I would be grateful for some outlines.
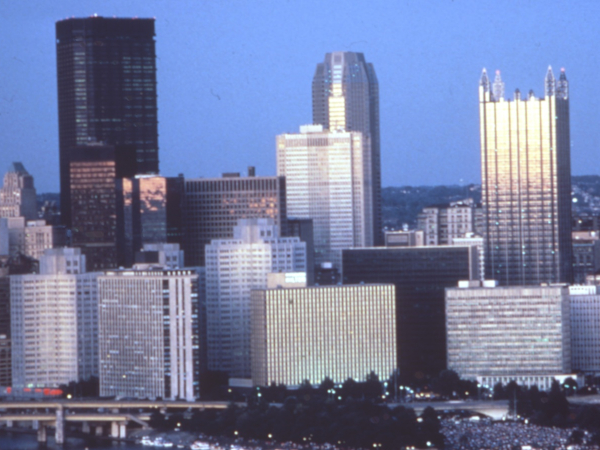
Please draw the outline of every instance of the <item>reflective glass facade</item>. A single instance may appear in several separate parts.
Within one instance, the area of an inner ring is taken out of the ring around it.
[[[359,131],[371,141],[370,158],[372,178],[372,198],[370,202],[372,211],[369,215],[373,220],[374,239],[375,245],[383,245],[383,239],[381,209],[381,172],[380,149],[379,90],[377,78],[372,63],[367,63],[362,53],[346,52],[334,52],[325,54],[324,62],[317,65],[312,84],[313,116],[313,123],[323,125],[325,129],[332,131]]]
[[[516,90],[514,100],[504,99],[504,87],[498,71],[495,82],[491,84],[484,69],[479,89],[482,175],[482,201],[484,208],[486,276],[504,285],[534,285],[542,283],[572,282],[570,141],[568,83],[563,70],[557,82],[549,68],[545,81],[545,98],[536,98],[532,90],[526,99]]]
[[[136,155],[136,173],[158,173],[158,153],[157,105],[154,19],[133,19],[90,17],[79,19],[66,19],[56,23],[57,73],[58,91],[61,192],[62,219],[64,224],[70,225],[70,210],[63,207],[69,204],[68,149],[93,141],[118,146],[123,145],[134,146]]]
[[[70,164],[70,197],[72,209],[72,246],[81,248],[86,257],[88,271],[99,270],[117,267],[117,236],[116,201],[116,168],[114,147],[96,145],[77,148],[72,154]]]
[[[168,178],[157,176],[146,175],[133,178],[124,178],[117,181],[117,209],[119,262],[119,266],[131,267],[134,261],[135,252],[140,251],[145,244],[174,243],[182,243],[182,200],[183,178]]]

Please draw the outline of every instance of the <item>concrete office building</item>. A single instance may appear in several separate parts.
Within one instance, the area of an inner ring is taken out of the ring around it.
[[[550,67],[544,81],[545,98],[536,98],[532,90],[524,99],[516,90],[514,100],[504,99],[504,86],[498,70],[494,83],[491,83],[484,68],[479,87],[479,100],[482,182],[482,202],[485,216],[484,225],[486,277],[498,280],[501,285],[538,285],[542,283],[572,282],[571,203],[570,135],[569,112],[569,89],[564,69],[556,81]]]
[[[387,379],[396,367],[396,319],[394,285],[358,285],[353,286],[302,287],[252,290],[252,380],[254,386],[268,386],[272,383],[298,387],[305,379],[317,386],[327,377],[339,385],[349,378],[363,382],[372,371],[382,379]]]
[[[460,279],[479,280],[477,250],[473,247],[462,247],[444,246],[426,247],[392,247],[343,250],[342,254],[343,266],[343,284],[394,284],[396,289],[396,325],[398,369],[406,383],[427,376],[437,376],[446,366],[446,341],[444,300],[445,288],[456,286]]]
[[[233,239],[216,239],[206,246],[206,297],[208,349],[208,359],[209,369],[227,372],[232,378],[251,378],[251,290],[267,288],[267,274],[274,272],[306,272],[306,244],[297,237],[279,237],[278,228],[273,219],[240,219],[234,230]]]
[[[133,151],[133,172],[129,176],[159,172],[155,37],[154,19],[134,18],[108,18],[92,16],[85,18],[71,18],[56,22],[56,41],[57,67],[61,209],[63,225],[71,227],[71,210],[69,168],[74,148],[83,146],[90,142],[99,142],[116,147],[117,154],[126,148]]]
[[[324,62],[318,64],[312,82],[313,124],[320,124],[328,131],[362,132],[364,141],[370,143],[367,157],[363,158],[370,166],[369,170],[371,187],[369,191],[370,199],[366,203],[372,211],[363,213],[372,220],[373,245],[383,245],[381,201],[381,170],[379,88],[373,64],[367,63],[362,53],[348,52],[332,52],[325,55]]]
[[[40,260],[46,249],[64,246],[66,243],[66,236],[65,227],[49,225],[43,220],[32,220],[26,221],[25,217],[20,217],[0,218],[0,240],[6,239],[8,243],[8,252],[3,254],[11,255],[15,255],[19,253],[37,260]],[[2,255],[4,246],[0,244],[0,255]]]
[[[255,177],[254,167],[249,167],[249,177],[240,177],[238,173],[224,174],[222,178],[204,179],[185,179],[185,197],[183,211],[184,245],[186,266],[204,266],[205,246],[215,239],[233,239],[233,230],[239,219],[266,218],[273,219],[278,228],[279,236],[286,235],[286,219],[287,215],[286,202],[286,181],[284,177]]]
[[[587,275],[592,275],[596,273],[600,270],[600,237],[598,231],[572,231],[573,255],[573,271],[574,283],[579,284],[585,284]]]
[[[313,219],[315,251],[315,266],[326,262],[332,262],[336,268],[340,268],[340,251],[345,248],[362,247],[369,247],[374,244],[373,211],[373,187],[370,138],[358,132],[334,131],[330,132],[324,129],[322,125],[309,125],[300,127],[300,134],[285,134],[277,136],[277,174],[286,178],[287,191],[286,195],[288,214],[292,217]]]
[[[20,162],[13,162],[4,176],[3,185],[0,189],[0,218],[15,217],[23,217],[27,220],[33,220],[37,219],[37,206],[36,191],[33,178]]]
[[[479,377],[489,386],[512,379],[529,385],[536,384],[544,388],[554,375],[570,374],[571,368],[571,326],[569,304],[569,289],[565,286],[543,286],[497,287],[495,282],[485,281],[483,287],[477,282],[465,282],[456,287],[446,289],[446,322],[448,369],[454,370],[461,378],[472,379]]]
[[[14,387],[54,387],[98,375],[98,332],[97,273],[85,273],[85,256],[76,248],[47,249],[40,260],[40,275],[14,275],[10,277],[10,304],[12,351],[12,381]]]
[[[199,396],[199,380],[202,350],[199,343],[198,298],[198,275],[193,270],[157,269],[134,269],[108,271],[98,278],[99,312],[100,395],[154,399],[159,397],[172,400],[178,398],[192,401]]]
[[[0,386],[12,386],[12,359],[11,355],[10,302],[10,287],[9,268],[5,260],[0,267]]]
[[[600,372],[600,291],[596,285],[590,285],[586,286],[569,286],[570,302],[571,336],[571,365],[574,372],[597,376]]]
[[[417,228],[425,233],[425,245],[451,245],[454,238],[462,238],[468,233],[478,232],[477,227],[478,218],[482,213],[482,208],[475,203],[470,199],[445,204],[426,206],[419,214],[417,220]]]

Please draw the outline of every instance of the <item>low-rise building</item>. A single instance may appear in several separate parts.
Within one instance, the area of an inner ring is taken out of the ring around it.
[[[319,385],[327,376],[337,384],[350,378],[363,382],[372,371],[382,379],[387,379],[396,367],[396,326],[395,287],[390,284],[284,288],[278,283],[279,288],[252,290],[252,378],[254,386],[266,386],[272,383],[297,386],[307,379],[312,385]],[[293,274],[286,274],[294,282]]]

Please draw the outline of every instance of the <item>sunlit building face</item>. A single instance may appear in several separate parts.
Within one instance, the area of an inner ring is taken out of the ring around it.
[[[504,285],[522,285],[572,281],[571,227],[569,109],[568,83],[563,69],[557,82],[550,67],[545,79],[545,98],[537,98],[531,90],[526,99],[516,90],[514,100],[504,99],[504,87],[498,71],[494,83],[490,83],[484,68],[479,88],[482,173],[482,202],[484,207],[486,266],[486,276],[497,280]]]

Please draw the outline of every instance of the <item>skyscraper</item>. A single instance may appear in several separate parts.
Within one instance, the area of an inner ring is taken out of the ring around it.
[[[537,98],[531,90],[525,99],[517,89],[513,100],[504,99],[504,85],[498,72],[492,85],[484,68],[479,87],[482,179],[482,201],[484,209],[486,276],[498,280],[501,285],[521,285],[563,282],[570,282],[572,278],[571,217],[571,199],[569,97],[568,82],[563,68],[558,81],[549,67],[545,80],[545,98]]]
[[[62,221],[69,226],[71,222],[68,173],[69,169],[69,149],[94,141],[116,146],[134,146],[136,154],[136,174],[157,173],[159,165],[158,156],[157,108],[154,19],[105,18],[93,16],[88,18],[66,19],[56,23],[59,132]]]
[[[383,245],[381,206],[381,173],[380,150],[379,89],[377,78],[372,63],[367,63],[362,53],[346,52],[335,52],[326,54],[324,62],[317,65],[312,84],[313,112],[313,123],[322,125],[331,131],[359,131],[371,140],[372,211],[371,215],[373,223],[375,245]]]
[[[341,249],[356,247],[372,247],[374,242],[372,207],[371,149],[369,138],[359,132],[331,131],[323,130],[323,125],[310,125],[300,127],[300,134],[282,134],[277,137],[277,174],[285,177],[287,189],[287,210],[290,217],[313,219],[315,261],[317,265],[332,261],[338,270],[341,265]]]

